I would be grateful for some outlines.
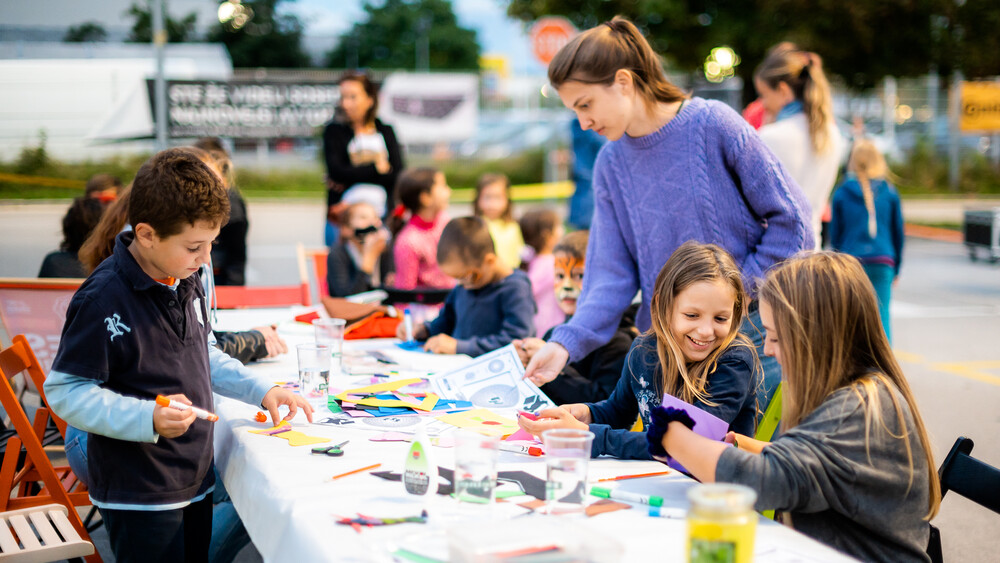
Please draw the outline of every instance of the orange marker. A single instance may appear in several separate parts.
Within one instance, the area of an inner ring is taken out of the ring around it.
[[[657,472],[640,474],[624,475],[608,478],[598,479],[598,482],[614,481],[630,479],[650,477],[664,475],[672,473],[672,471],[664,471],[662,472]]]
[[[219,420],[218,416],[205,410],[185,404],[179,401],[171,399],[162,395],[158,395],[156,398],[156,403],[161,406],[172,408],[179,410],[191,410],[195,413],[197,417],[213,422]]]
[[[354,474],[373,469],[380,467],[382,463],[377,463],[372,465],[364,467],[344,473],[333,476],[332,479],[334,480]]]

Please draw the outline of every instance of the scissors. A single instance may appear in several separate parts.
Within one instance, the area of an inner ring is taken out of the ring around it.
[[[312,449],[312,454],[324,454],[329,456],[336,457],[342,456],[344,452],[341,447],[349,443],[349,440],[336,445],[329,447],[317,447]]]

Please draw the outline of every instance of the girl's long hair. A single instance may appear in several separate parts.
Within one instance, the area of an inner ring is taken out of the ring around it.
[[[475,190],[475,198],[473,204],[474,215],[480,217],[484,217],[480,202],[483,190],[487,187],[495,183],[502,183],[507,203],[507,204],[500,218],[506,222],[513,221],[513,204],[510,194],[510,180],[505,174],[499,173],[485,173],[478,178]]]
[[[874,193],[871,182],[874,179],[883,179],[889,177],[889,171],[884,157],[871,140],[859,137],[854,143],[848,164],[848,170],[855,175],[860,185],[866,209],[868,213],[868,228],[869,236],[874,239],[877,234],[877,218],[874,200]]]
[[[715,371],[719,358],[732,345],[742,345],[754,351],[752,343],[738,331],[746,312],[746,297],[740,271],[729,253],[717,245],[687,241],[675,250],[657,276],[651,303],[651,327],[647,333],[655,334],[663,391],[690,403],[696,400],[712,405],[706,390],[709,377]],[[700,282],[715,282],[722,281],[733,290],[735,296],[729,332],[720,344],[703,360],[688,364],[679,347],[670,325],[677,296],[691,285]]]
[[[904,442],[909,463],[910,486],[913,482],[915,463],[910,439],[913,432],[922,445],[929,483],[928,520],[936,514],[941,496],[940,485],[932,455],[930,440],[907,381],[892,352],[880,320],[877,300],[870,282],[858,260],[846,254],[827,252],[812,252],[797,255],[769,271],[759,291],[759,299],[770,307],[781,350],[784,388],[783,397],[782,429],[787,430],[795,427],[834,392],[845,387],[851,389],[865,406],[866,450],[872,432],[879,429]],[[878,387],[880,383],[890,390],[896,388],[905,401],[916,428],[907,428],[902,406],[894,393],[890,393],[899,429],[898,435],[880,415]]]
[[[565,83],[570,81],[607,86],[613,84],[617,71],[626,70],[631,74],[637,89],[649,107],[659,103],[672,103],[686,98],[685,92],[667,80],[659,57],[633,23],[623,17],[617,16],[611,20],[577,35],[558,51],[548,67],[548,77],[552,86],[558,90]]]
[[[821,57],[814,53],[800,50],[793,44],[784,42],[771,49],[765,59],[755,71],[754,78],[762,81],[775,90],[782,81],[789,85],[797,101],[801,102],[808,122],[810,139],[815,153],[823,153],[831,148],[830,137],[830,126],[833,122],[832,97],[829,83],[823,70]]]

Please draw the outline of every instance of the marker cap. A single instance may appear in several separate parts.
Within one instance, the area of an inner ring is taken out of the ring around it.
[[[156,404],[157,404],[164,407],[169,407],[170,405],[170,399],[167,397],[162,395],[158,395],[155,400]]]

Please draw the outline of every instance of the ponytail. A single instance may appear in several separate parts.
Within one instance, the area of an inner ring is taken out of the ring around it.
[[[854,174],[859,182],[868,216],[868,232],[871,238],[875,238],[877,234],[877,217],[874,199],[874,191],[871,183],[872,179],[880,179],[889,176],[888,168],[884,158],[871,140],[860,138],[855,141],[848,164],[848,170]]]
[[[829,84],[822,67],[822,60],[817,54],[800,50],[793,45],[786,42],[771,49],[765,59],[756,70],[754,77],[764,82],[771,88],[777,88],[782,81],[789,85],[797,101],[801,101],[808,124],[810,137],[814,152],[823,153],[831,148],[830,137],[830,125],[833,121],[832,98]]]
[[[548,70],[548,78],[553,87],[558,89],[566,82],[573,81],[589,84],[612,85],[618,70],[626,70],[631,74],[637,89],[647,104],[676,102],[686,98],[685,92],[667,80],[659,57],[635,25],[627,19],[617,16],[611,20],[578,35],[560,49],[550,64]]]

